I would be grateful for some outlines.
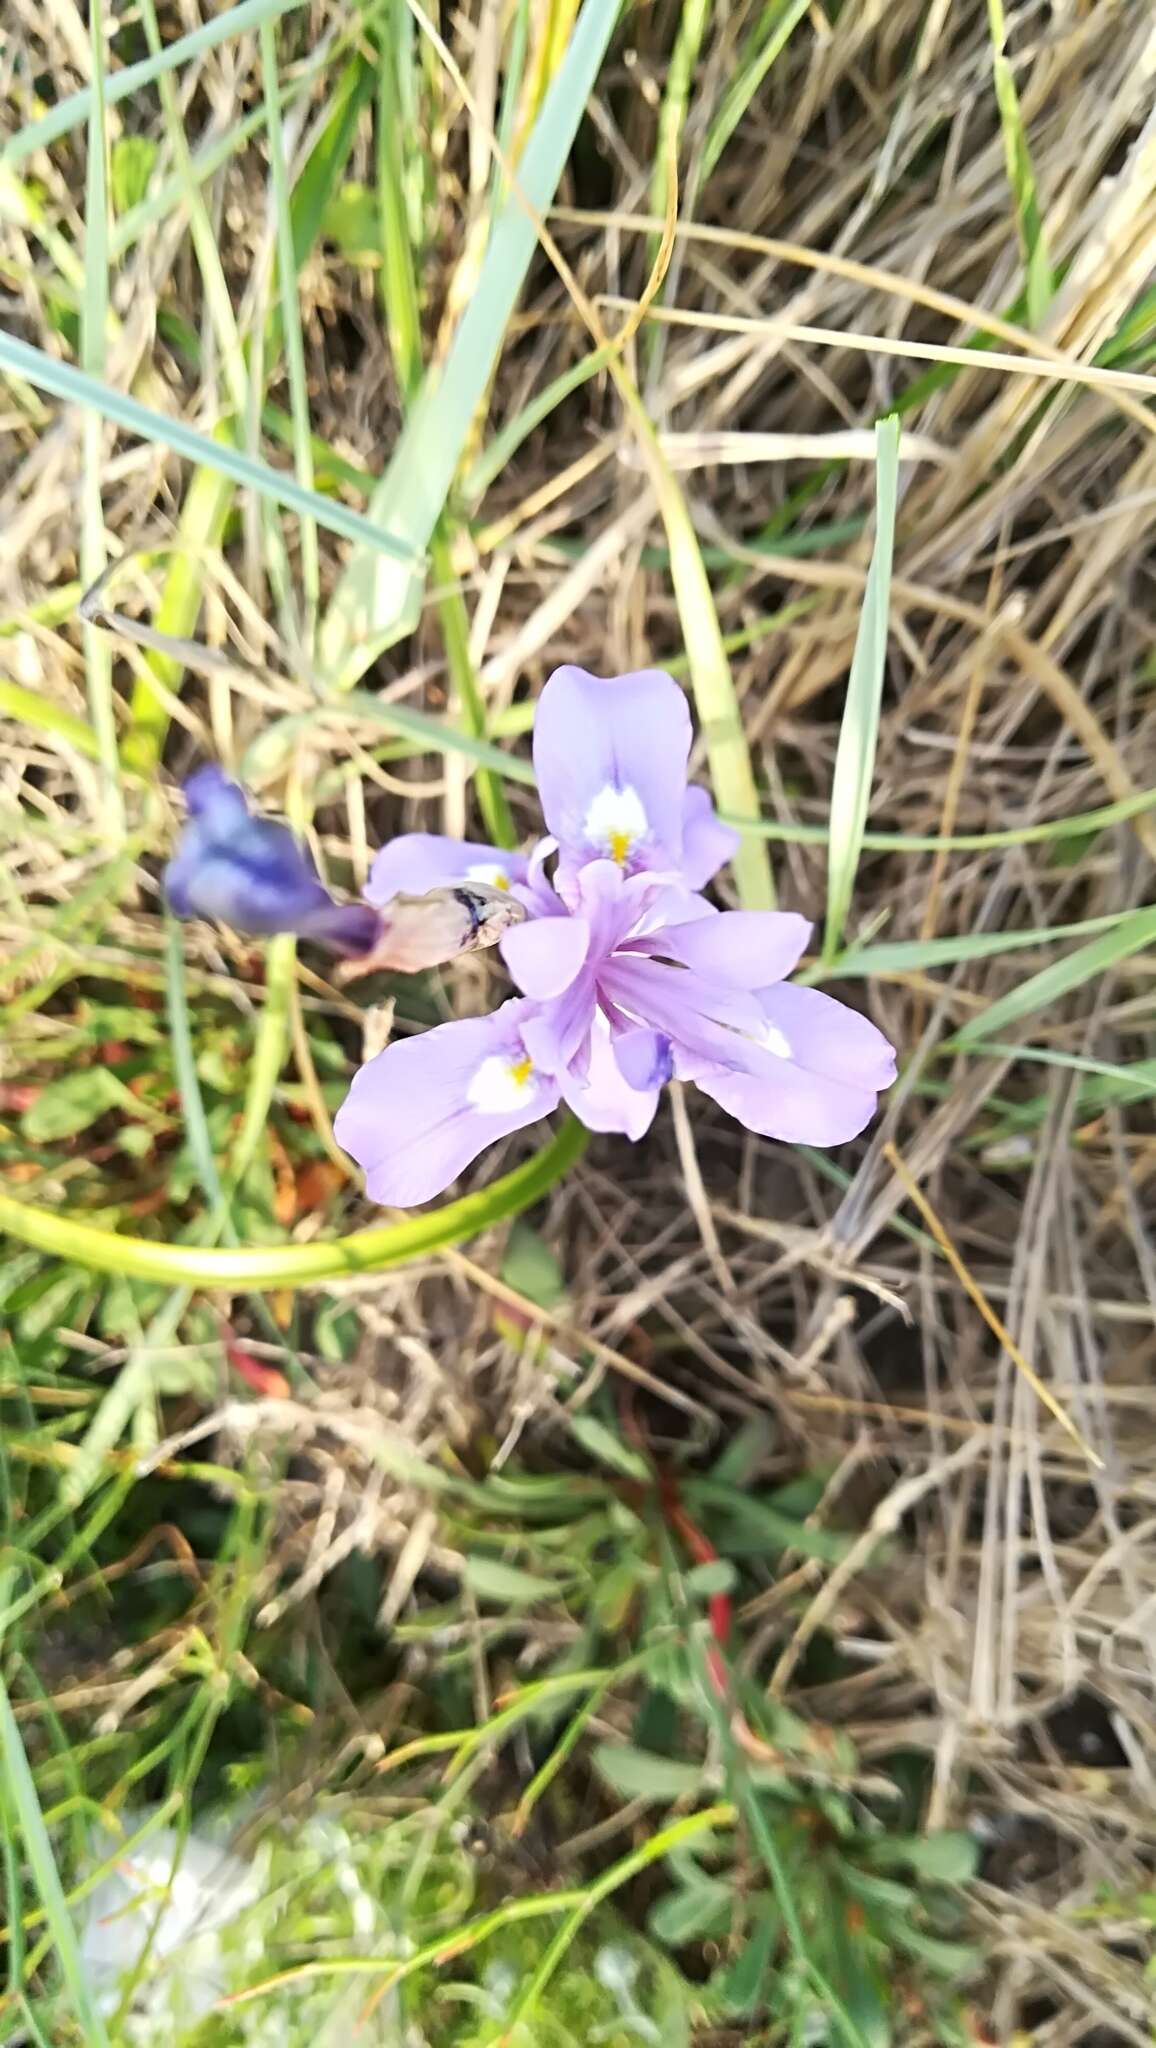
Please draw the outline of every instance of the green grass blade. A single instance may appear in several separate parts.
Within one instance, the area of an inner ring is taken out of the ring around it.
[[[1006,54],[1006,25],[1003,0],[988,0],[989,27],[992,45],[993,80],[1003,139],[1008,178],[1025,266],[1025,281],[1028,324],[1034,329],[1042,328],[1053,293],[1053,274],[1046,247],[1033,168],[1012,66]]]
[[[297,278],[297,257],[282,121],[275,24],[268,19],[260,27],[261,73],[269,142],[270,182],[275,217],[280,315],[290,396],[295,476],[303,493],[315,497],[307,378]],[[302,516],[300,527],[301,569],[305,605],[304,644],[311,648],[320,599],[320,563],[316,520],[311,514]]]
[[[74,1216],[25,1204],[0,1194],[0,1229],[22,1242],[91,1270],[184,1285],[261,1290],[303,1287],[336,1277],[385,1270],[462,1242],[537,1202],[579,1159],[588,1134],[575,1119],[569,1118],[535,1156],[489,1185],[427,1214],[369,1228],[326,1243],[305,1245],[202,1247],[141,1239],[98,1228]]]
[[[128,432],[169,449],[191,461],[217,471],[302,517],[314,517],[319,525],[373,553],[390,556],[402,563],[417,559],[411,543],[383,528],[374,517],[366,517],[320,494],[303,491],[297,480],[188,427],[184,422],[160,413],[92,376],[11,335],[0,333],[0,368],[67,402],[104,416]]]
[[[520,193],[507,198],[495,223],[474,293],[461,318],[443,372],[426,377],[388,469],[371,502],[372,517],[408,542],[411,560],[424,554],[443,510],[474,419],[502,347],[513,309],[537,244],[534,223],[521,195],[541,215],[552,201],[619,12],[619,0],[585,0],[563,59],[552,81],[519,166]],[[350,688],[392,638],[412,599],[411,578],[391,569],[362,545],[351,554],[323,623],[319,644],[321,667],[333,683]]]
[[[1046,945],[1063,938],[1087,938],[1089,934],[1113,932],[1134,913],[1118,912],[1072,924],[1023,930],[972,933],[922,940],[883,942],[850,948],[830,962],[820,962],[796,978],[811,984],[844,978],[915,972],[996,957],[1018,950]]]
[[[93,0],[90,18],[90,41],[94,82],[89,102],[84,253],[84,276],[80,326],[80,356],[82,369],[93,378],[103,376],[109,312],[107,151],[104,82],[104,25],[102,0]],[[115,843],[123,837],[125,820],[118,770],[116,721],[113,702],[111,646],[98,627],[85,623],[83,637],[90,717],[98,745],[104,814],[110,839]],[[92,584],[105,569],[106,555],[102,491],[103,427],[98,414],[85,413],[82,438],[81,575],[86,584]]]
[[[943,851],[986,851],[1081,838],[1126,821],[1156,807],[1156,789],[1150,789],[1070,817],[986,832],[948,835],[918,835],[864,831],[861,847],[868,851],[890,851],[908,854]],[[826,845],[830,840],[831,825],[797,824],[768,820],[746,823],[724,815],[724,821],[763,838],[793,843]]]
[[[831,833],[829,845],[827,906],[823,950],[826,960],[835,957],[850,906],[869,808],[874,769],[888,636],[890,586],[897,496],[900,427],[894,414],[876,426],[876,487],[877,531],[863,599],[840,730],[830,803]]]
[[[239,0],[239,4],[224,8],[196,30],[166,45],[162,52],[109,75],[105,85],[105,105],[110,106],[137,95],[159,77],[185,63],[199,58],[224,41],[242,34],[303,4],[303,0]],[[87,87],[63,99],[46,114],[19,130],[0,150],[0,163],[15,165],[90,119],[93,91]]]
[[[47,733],[74,747],[89,759],[99,759],[99,744],[93,728],[82,719],[35,691],[0,678],[0,715],[26,723],[34,729]]]
[[[531,787],[536,786],[532,763],[456,727],[446,720],[354,690],[342,698],[308,711],[288,714],[269,725],[252,743],[241,762],[242,779],[251,780],[271,774],[284,761],[299,734],[317,724],[360,720],[414,740],[420,749],[459,754],[509,780]]]
[[[1132,911],[1116,921],[1116,926],[1050,965],[968,1020],[952,1042],[958,1049],[969,1049],[981,1040],[999,1036],[1010,1025],[1059,999],[1156,941],[1156,906]]]
[[[735,76],[709,129],[704,148],[702,176],[706,178],[714,167],[770,69],[800,22],[811,10],[811,0],[770,0],[750,44],[742,55]]]
[[[187,640],[194,634],[201,608],[207,563],[221,545],[234,497],[234,483],[218,471],[200,467],[193,472],[183,504],[171,560],[153,622],[156,631],[176,640]],[[179,659],[150,650],[135,683],[131,700],[129,729],[122,743],[121,756],[124,767],[148,775],[160,759],[170,721],[166,697],[177,694],[184,669]],[[225,428],[216,431],[224,446],[229,442]]]
[[[91,1999],[74,1928],[36,1792],[28,1760],[5,1684],[0,1676],[0,1760],[3,1766],[3,1808],[16,1819],[41,1902],[75,2019],[81,2028],[85,2048],[109,2048],[107,2031]]]

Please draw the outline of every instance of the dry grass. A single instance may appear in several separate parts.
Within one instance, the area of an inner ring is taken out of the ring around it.
[[[1151,1226],[1156,1150],[1149,1101],[1090,1097],[1077,1067],[949,1046],[952,1035],[1065,947],[886,972],[847,986],[905,1052],[905,1075],[839,1188],[815,1160],[745,1136],[700,1098],[663,1116],[643,1147],[599,1140],[539,1223],[562,1259],[569,1300],[542,1363],[494,1329],[495,1243],[346,1288],[364,1319],[359,1357],[297,1421],[317,1455],[287,1495],[286,1547],[261,1592],[267,1621],[359,1543],[397,1554],[391,1612],[400,1611],[440,1541],[423,1496],[387,1473],[378,1441],[468,1445],[483,1422],[502,1446],[550,1442],[551,1410],[622,1369],[670,1381],[682,1412],[646,1397],[655,1436],[727,1433],[751,1413],[772,1419],[775,1469],[833,1468],[824,1512],[908,1538],[886,1574],[802,1571],[751,1616],[794,1703],[848,1728],[866,1760],[905,1747],[932,1759],[931,1825],[984,1819],[992,1842],[976,1908],[992,1958],[990,2028],[1054,2047],[1152,2039],[1144,1908],[1156,1855],[1156,1255]],[[1156,477],[1149,324],[1115,383],[1094,367],[1156,269],[1156,34],[1145,9],[1093,3],[1019,9],[1010,40],[1047,250],[1061,280],[1038,331],[1011,314],[1022,276],[983,5],[864,2],[807,15],[706,182],[696,172],[745,16],[713,25],[681,137],[682,229],[657,310],[627,346],[627,363],[676,462],[705,548],[766,813],[785,826],[823,823],[866,559],[873,484],[863,431],[898,400],[909,408],[872,830],[918,835],[978,833],[1060,819],[1156,784],[1151,647]],[[572,394],[503,467],[451,557],[492,731],[562,658],[607,674],[681,654],[661,527],[612,386],[599,376]],[[18,966],[9,991],[135,977],[160,947],[152,858],[167,828],[160,792],[129,791],[135,868],[97,923],[61,919],[108,863],[98,768],[59,735],[17,719],[5,726],[3,822],[25,821],[7,853],[0,940]],[[854,927],[905,941],[1069,925],[1151,902],[1156,811],[1095,837],[974,852],[868,852],[858,873]],[[79,423],[6,388],[0,676],[82,717],[85,667],[69,601],[37,618],[78,573]],[[651,165],[672,26],[660,10],[634,16],[602,78],[552,229],[585,294],[610,309],[638,301],[652,257]],[[202,636],[246,665],[177,677],[166,762],[176,773],[202,747],[235,758],[272,717],[312,701],[269,594],[253,516],[226,546],[204,552]],[[301,280],[313,430],[346,460],[376,472],[401,420],[372,268],[315,250]],[[356,880],[380,839],[406,826],[457,833],[477,823],[460,759],[382,760],[380,729],[315,726],[293,756],[298,787],[324,785],[323,852]],[[220,357],[207,324],[199,383],[159,315],[204,323],[203,293],[179,206],[129,252],[114,283],[109,379],[205,426],[220,410]],[[423,326],[436,351],[467,289],[494,87],[493,17],[455,15],[452,44],[478,98],[473,118],[430,59],[439,116],[425,140],[437,201]],[[997,1033],[1056,1055],[1126,1064],[1154,1046],[1150,947]],[[130,611],[156,601],[188,474],[156,448],[108,438],[102,491],[110,546],[142,559],[117,598]],[[489,435],[590,346],[561,281],[540,257],[492,391]],[[272,228],[256,143],[204,188],[242,335],[264,318]],[[1024,1384],[925,1235],[882,1151],[892,1140],[1016,1342],[1103,1460],[1094,1470]],[[47,64],[62,89],[87,77],[80,13],[13,0],[2,95]],[[60,288],[45,241],[7,217],[0,280],[12,330],[58,348]],[[252,99],[257,48],[226,43],[180,80],[182,116],[202,147]],[[386,700],[438,712],[448,702],[445,655],[432,591],[418,626],[366,679]],[[81,247],[80,140],[34,162],[52,228]],[[816,913],[825,887],[822,848],[791,840],[774,848],[780,903]],[[803,1694],[791,1680],[797,1649],[822,1622],[859,1673]],[[259,1006],[261,979],[202,936],[193,987]],[[49,999],[25,1009],[5,1059],[18,1083],[61,1027]],[[90,1162],[33,1181],[42,1201],[97,1198]],[[459,1010],[491,1000],[485,966],[447,980],[443,1000]],[[307,977],[303,1000],[348,1032],[353,1007]],[[118,643],[115,686],[123,702],[144,656]],[[348,175],[372,177],[368,133],[359,132]],[[322,589],[331,587],[341,549],[322,534]],[[334,1209],[297,1220],[303,1236],[334,1229]],[[518,828],[531,829],[532,800],[513,788]],[[318,114],[308,96],[291,116],[299,135]]]

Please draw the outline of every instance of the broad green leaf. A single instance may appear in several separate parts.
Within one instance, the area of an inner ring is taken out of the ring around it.
[[[695,1794],[702,1783],[702,1766],[678,1761],[625,1743],[601,1742],[593,1751],[593,1762],[600,1775],[611,1788],[626,1798],[667,1803]]]
[[[734,1910],[735,1895],[732,1887],[717,1880],[705,1877],[700,1882],[667,1895],[652,1908],[647,1923],[650,1932],[672,1948],[724,1934],[728,1931]]]
[[[466,1556],[463,1576],[466,1583],[479,1599],[505,1606],[524,1606],[557,1599],[561,1590],[559,1580],[547,1578],[477,1553],[472,1553]]]
[[[898,1868],[910,1869],[926,1879],[948,1884],[964,1884],[974,1876],[979,1863],[979,1847],[973,1836],[964,1830],[943,1830],[924,1836],[885,1836],[870,1845],[867,1854],[872,1865],[883,1870]]]
[[[651,1470],[644,1456],[627,1444],[617,1432],[597,1417],[580,1413],[568,1414],[567,1423],[570,1433],[589,1455],[613,1470],[644,1481],[652,1477]]]
[[[565,1283],[558,1257],[537,1231],[522,1218],[512,1225],[500,1270],[500,1277],[505,1284],[539,1307],[551,1309],[561,1300],[565,1292]]]
[[[125,135],[116,140],[110,154],[110,195],[114,212],[119,218],[144,199],[158,152],[158,144],[154,139],[140,135]]]
[[[37,1098],[23,1114],[21,1126],[25,1138],[32,1144],[52,1143],[71,1137],[88,1128],[110,1109],[123,1106],[126,1096],[133,1107],[137,1106],[122,1083],[107,1067],[96,1066],[66,1074],[44,1086]]]

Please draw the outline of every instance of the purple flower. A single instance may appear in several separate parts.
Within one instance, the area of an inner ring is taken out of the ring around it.
[[[213,764],[198,769],[184,784],[190,818],[162,878],[165,896],[174,914],[181,918],[197,916],[227,924],[245,935],[266,936],[285,931],[317,942],[340,954],[355,955],[372,948],[381,924],[376,911],[364,903],[339,904],[322,885],[309,856],[286,825],[251,814],[244,792]]]
[[[733,850],[737,836],[718,823],[706,794],[685,787],[691,728],[685,697],[673,679],[653,670],[606,682],[567,667],[554,672],[541,695],[533,757],[550,836],[523,866],[495,850],[426,839],[394,842],[374,865],[373,893],[443,882],[493,862],[532,915],[506,932],[500,948],[521,996],[488,1018],[450,1024],[389,1046],[358,1073],[334,1126],[340,1142],[365,1169],[372,1198],[403,1207],[437,1195],[485,1146],[550,1113],[563,1099],[591,1129],[641,1138],[654,1116],[661,1087],[672,1077],[693,1081],[753,1131],[794,1142],[835,1145],[860,1133],[896,1072],[893,1049],[869,1021],[818,991],[784,983],[807,943],[811,925],[794,913],[718,912],[697,892]]]

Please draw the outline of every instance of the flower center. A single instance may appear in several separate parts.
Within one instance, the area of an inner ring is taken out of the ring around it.
[[[608,856],[620,867],[624,867],[638,842],[645,838],[648,830],[648,820],[642,802],[633,786],[617,787],[607,784],[596,795],[589,806],[584,823],[586,841]]]
[[[778,1058],[789,1060],[793,1059],[793,1052],[789,1040],[780,1028],[773,1023],[767,1021],[762,1036],[763,1048]]]
[[[521,1108],[536,1086],[532,1059],[525,1054],[515,1059],[508,1054],[495,1054],[487,1057],[476,1070],[467,1088],[467,1099],[473,1107],[484,1114],[504,1114]]]
[[[466,879],[486,886],[508,891],[511,887],[509,874],[497,863],[478,862],[467,870]]]

